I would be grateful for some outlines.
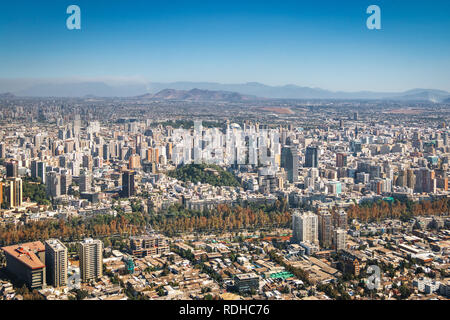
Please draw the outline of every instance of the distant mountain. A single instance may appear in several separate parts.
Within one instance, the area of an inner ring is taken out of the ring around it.
[[[99,97],[127,97],[142,94],[148,91],[144,84],[130,84],[113,86],[102,82],[74,82],[70,83],[61,83],[57,84],[53,83],[47,83],[35,84],[17,92],[17,95],[22,96],[45,97],[90,97],[94,96]]]
[[[260,99],[254,96],[244,95],[234,92],[224,91],[204,90],[196,88],[190,90],[186,90],[164,89],[154,94],[147,94],[135,97],[141,99],[166,100],[196,101],[219,101],[236,102],[253,100]]]
[[[449,98],[450,98],[450,93],[441,90],[421,89],[414,89],[405,92],[397,96],[391,98],[395,100],[412,101],[423,101],[438,102],[442,102]]]
[[[8,99],[17,97],[15,95],[9,92],[5,92],[7,93],[0,94],[0,98],[6,98]]]
[[[304,87],[290,84],[281,86],[271,86],[255,82],[251,82],[239,84],[225,84],[210,82],[177,82],[167,83],[151,82],[147,83],[127,82],[114,85],[100,81],[53,81],[18,79],[0,79],[0,92],[10,92],[18,96],[53,97],[134,97],[149,94],[148,98],[159,93],[159,99],[215,100],[233,101],[252,100],[257,97],[279,99],[360,99],[367,100],[371,99],[384,100],[440,102],[450,98],[450,93],[442,90],[424,89],[415,89],[402,92],[382,92],[362,91],[354,92],[332,91],[319,88]],[[164,91],[170,89],[178,92]]]
[[[387,100],[424,101],[441,102],[444,97],[450,97],[450,93],[445,91],[428,89],[415,89],[404,92],[393,93],[391,92],[373,92],[369,91],[349,92],[343,92],[341,91],[335,92],[318,88],[303,87],[294,85],[274,86],[269,86],[256,82],[252,82],[241,84],[226,84],[203,82],[176,82],[172,83],[149,83],[149,91],[154,93],[164,89],[189,90],[196,88],[207,90],[226,91],[236,92],[245,95],[249,95],[268,98],[283,99],[374,99]]]

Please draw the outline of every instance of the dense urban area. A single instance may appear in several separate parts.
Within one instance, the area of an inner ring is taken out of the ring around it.
[[[438,103],[361,100],[314,100],[264,99],[258,100],[208,99],[186,100],[142,96],[130,98],[28,98],[0,94],[0,300],[250,300],[373,300],[447,300],[450,296],[450,208],[448,184],[450,151],[449,132],[450,104]]]

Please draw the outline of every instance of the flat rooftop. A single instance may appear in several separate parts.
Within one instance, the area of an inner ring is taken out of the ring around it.
[[[34,241],[36,242],[32,242],[16,245],[4,247],[2,249],[3,251],[16,259],[24,264],[28,267],[32,269],[37,269],[44,268],[45,266],[36,254],[36,253],[45,251],[45,247],[43,243],[39,241]]]

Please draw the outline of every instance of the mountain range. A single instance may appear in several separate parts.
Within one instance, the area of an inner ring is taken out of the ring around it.
[[[170,83],[150,82],[111,84],[101,81],[83,81],[61,82],[27,81],[23,82],[0,79],[0,92],[9,92],[17,96],[48,97],[84,97],[88,96],[105,97],[139,97],[159,99],[192,100],[190,101],[211,100],[242,101],[259,99],[263,98],[278,99],[367,99],[407,101],[450,102],[450,93],[442,90],[426,89],[415,89],[402,92],[384,92],[362,91],[354,92],[332,91],[319,88],[304,87],[295,85],[271,86],[255,82],[251,82],[240,84],[225,84],[210,82],[174,82]]]

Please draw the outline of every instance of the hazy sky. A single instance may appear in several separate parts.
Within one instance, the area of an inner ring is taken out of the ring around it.
[[[334,90],[356,91],[360,90],[395,91],[417,88],[432,88],[450,91],[450,0],[411,1],[347,0],[282,1],[262,0],[258,1],[232,0],[185,1],[167,0],[156,1],[90,0],[26,1],[1,1],[0,8],[0,78],[104,78],[145,79],[156,82],[189,81],[209,81],[225,83],[239,83],[255,81],[271,85],[295,84]],[[366,8],[372,4],[380,5],[382,30],[368,30],[366,26]],[[81,30],[67,30],[66,25],[66,9],[71,3],[81,7]]]

